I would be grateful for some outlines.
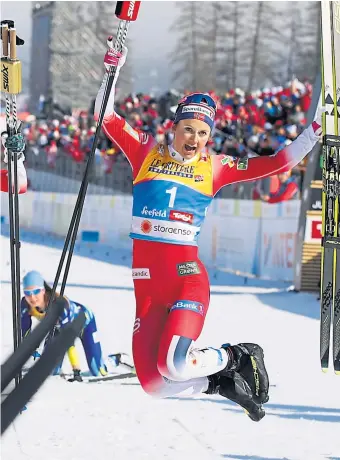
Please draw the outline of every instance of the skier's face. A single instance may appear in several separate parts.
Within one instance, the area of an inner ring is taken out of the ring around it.
[[[208,141],[211,131],[209,126],[203,120],[189,119],[181,120],[173,126],[174,137],[173,144],[175,150],[185,159],[192,159],[197,153],[202,151]]]
[[[42,309],[45,309],[45,289],[37,286],[29,286],[24,289],[25,298],[29,306],[32,308],[38,307]]]

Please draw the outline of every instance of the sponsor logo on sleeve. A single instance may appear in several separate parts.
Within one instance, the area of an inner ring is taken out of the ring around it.
[[[193,218],[194,218],[193,214],[188,213],[174,210],[171,210],[169,214],[169,218],[170,220],[179,221],[190,224],[194,223],[193,222]]]
[[[191,261],[182,263],[176,265],[177,269],[177,272],[179,276],[183,276],[199,274],[201,273],[199,268],[197,262],[193,261]]]
[[[246,158],[239,158],[237,162],[237,170],[247,170],[248,168],[248,158],[244,157]]]
[[[141,134],[141,142],[142,144],[146,144],[148,142],[149,136],[147,133],[143,132]]]
[[[148,268],[135,268],[133,269],[132,270],[132,278],[135,279],[150,279],[150,272]]]
[[[227,165],[231,168],[235,166],[235,161],[234,163],[235,158],[231,156],[225,156],[221,159],[221,163],[223,166]]]
[[[194,181],[197,182],[203,182],[204,180],[204,175],[194,175]]]
[[[186,310],[194,312],[199,314],[203,316],[204,314],[204,308],[202,303],[194,301],[184,300],[178,300],[180,301],[176,301],[174,305],[170,308],[170,312],[176,310]]]
[[[133,137],[138,141],[139,141],[139,136],[138,132],[133,129],[126,121],[123,129],[129,134],[129,135]]]

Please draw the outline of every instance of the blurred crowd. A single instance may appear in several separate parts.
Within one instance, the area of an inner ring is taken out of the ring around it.
[[[226,154],[241,158],[262,155],[272,155],[278,150],[290,144],[300,133],[306,124],[306,115],[311,102],[312,87],[308,81],[302,82],[294,78],[284,87],[264,88],[249,94],[238,88],[227,91],[225,94],[209,93],[217,101],[217,111],[215,129],[207,147],[211,154]],[[84,162],[91,151],[95,133],[95,123],[92,110],[65,113],[58,107],[53,111],[50,104],[48,112],[42,107],[39,114],[26,116],[23,130],[28,146],[35,155],[45,154],[49,167],[54,168],[59,155],[68,155],[76,162]],[[115,109],[118,114],[125,118],[132,127],[149,133],[155,137],[157,141],[171,143],[172,139],[172,118],[182,94],[172,90],[158,98],[145,94],[132,94],[122,100],[117,100]],[[298,198],[301,189],[305,164],[299,164],[293,171],[260,181],[254,184],[252,198],[270,202],[276,202]],[[103,174],[112,174],[115,161],[127,161],[119,150],[102,132],[96,152],[96,164],[99,165]],[[237,195],[238,186],[234,185],[234,190]]]

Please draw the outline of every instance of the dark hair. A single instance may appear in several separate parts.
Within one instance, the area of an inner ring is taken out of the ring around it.
[[[46,305],[48,305],[51,298],[53,289],[52,288],[50,285],[49,286],[45,280],[44,283],[45,294],[44,298]],[[60,297],[60,293],[56,292],[55,293],[55,297]],[[67,302],[68,300],[64,295],[63,297],[63,299],[64,297]]]

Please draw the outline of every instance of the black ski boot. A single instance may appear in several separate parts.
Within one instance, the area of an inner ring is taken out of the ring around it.
[[[79,382],[83,382],[82,376],[81,375],[81,371],[77,369],[74,369],[73,372],[73,377],[68,379],[68,382],[73,382],[77,381]]]
[[[251,343],[243,343],[231,346],[230,344],[222,345],[222,348],[226,350],[229,356],[229,365],[222,371],[218,373],[221,375],[233,378],[234,373],[238,373],[246,381],[252,392],[254,402],[257,404],[261,404],[266,403],[269,399],[268,393],[269,387],[269,378],[265,367],[263,350],[259,345]]]
[[[251,389],[245,379],[241,375],[234,371],[230,371],[230,376],[228,377],[219,374],[220,373],[209,376],[209,385],[208,390],[204,393],[209,394],[218,394],[238,404],[243,407],[248,416],[254,421],[259,421],[264,417],[265,413],[261,405],[255,403]]]

